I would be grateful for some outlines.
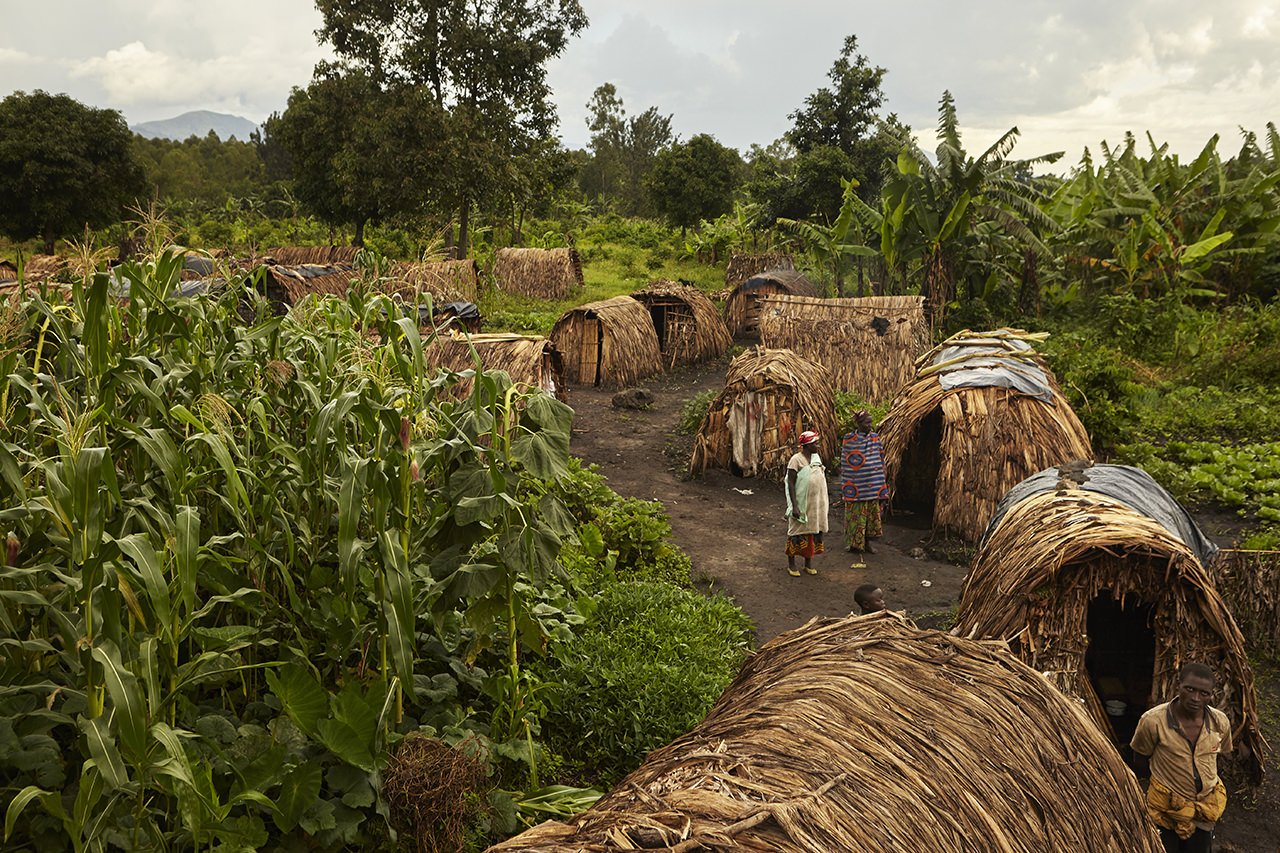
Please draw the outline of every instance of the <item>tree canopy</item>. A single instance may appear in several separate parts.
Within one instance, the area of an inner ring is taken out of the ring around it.
[[[587,197],[618,203],[621,212],[628,215],[649,215],[653,213],[653,206],[645,191],[644,179],[652,167],[655,157],[674,142],[670,115],[662,115],[654,105],[638,115],[628,118],[621,98],[612,82],[597,87],[587,106],[589,112],[587,124],[592,133],[590,146],[592,158],[584,167],[580,182]]]
[[[120,221],[125,207],[145,191],[144,175],[133,151],[133,136],[119,111],[89,107],[69,97],[37,90],[30,94],[18,91],[0,101],[0,194],[0,231],[17,241],[41,237],[46,252],[52,253],[56,239],[85,227],[100,227]]]
[[[741,160],[736,150],[722,145],[710,135],[698,134],[685,143],[675,144],[657,156],[648,179],[648,187],[656,209],[673,225],[685,229],[699,222],[728,212],[732,206]]]

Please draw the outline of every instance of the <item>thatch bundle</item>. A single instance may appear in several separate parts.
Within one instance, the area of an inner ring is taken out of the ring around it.
[[[1254,752],[1247,771],[1257,780],[1265,744],[1259,732],[1253,676],[1239,629],[1193,550],[1167,528],[1114,497],[1080,488],[1063,478],[1055,491],[1039,492],[1014,504],[988,531],[963,586],[955,631],[960,635],[1007,639],[1017,655],[1068,695],[1078,697],[1101,731],[1126,741],[1142,710],[1176,696],[1177,671],[1188,662],[1206,663],[1218,670],[1220,691],[1217,703],[1231,717],[1234,742],[1247,744]],[[1124,703],[1113,707],[1114,717],[1103,708],[1106,701]]]
[[[397,294],[407,301],[415,301],[423,294],[429,294],[435,304],[457,301],[473,302],[478,298],[480,271],[478,263],[472,259],[430,262],[404,263],[393,264],[385,278],[379,282],[380,289],[389,294]]]
[[[575,248],[544,249],[532,248],[504,248],[497,251],[493,271],[499,289],[508,293],[547,299],[563,299],[584,285],[584,280],[581,259]]]
[[[353,264],[361,247],[331,245],[329,246],[292,246],[271,248],[261,254],[261,262],[286,266],[311,265]]]
[[[550,338],[564,358],[565,379],[572,384],[611,387],[623,387],[647,376],[662,372],[662,363],[657,336],[648,311],[643,304],[628,296],[619,296],[610,299],[578,306],[562,315],[552,329]]]
[[[534,853],[660,849],[670,851],[893,851],[897,853],[1091,851],[1157,853],[1163,849],[1145,812],[1141,790],[1118,754],[1078,707],[999,644],[962,639],[937,631],[921,631],[899,615],[886,612],[872,616],[817,620],[773,639],[751,658],[702,723],[691,732],[648,756],[644,764],[571,824],[547,822],[490,849]]]
[[[1225,549],[1220,551],[1209,568],[1218,590],[1227,604],[1242,633],[1255,653],[1280,657],[1280,551],[1265,551]]]
[[[786,270],[771,270],[757,274],[735,287],[725,303],[725,317],[731,336],[756,334],[762,298],[773,295],[791,295],[816,297],[818,292],[815,286],[806,278],[798,272]]]
[[[28,283],[36,283],[50,280],[69,268],[69,259],[56,255],[44,255],[36,254],[25,258],[23,265],[23,278]],[[0,280],[7,281],[16,281],[18,262],[5,259],[0,261]]]
[[[795,270],[794,264],[790,254],[776,253],[734,253],[731,257],[726,270],[726,288],[732,289],[756,275],[769,270]]]
[[[513,334],[478,334],[469,336],[441,335],[424,348],[424,359],[429,367],[446,369],[458,373],[475,369],[475,356],[479,357],[483,371],[505,371],[517,386],[523,389],[540,389],[562,401],[567,399],[567,389],[564,381],[562,358],[555,346],[544,337]],[[450,389],[453,396],[462,400],[470,395],[473,380],[467,376]]]
[[[356,273],[352,268],[346,265],[322,265],[304,264],[296,266],[271,265],[266,267],[265,296],[282,312],[306,296],[313,294],[321,296],[345,296]]]
[[[744,476],[763,476],[780,479],[791,456],[796,452],[799,433],[810,429],[820,433],[819,452],[828,465],[838,464],[836,451],[839,446],[832,385],[826,369],[790,351],[754,347],[735,358],[729,366],[724,389],[713,400],[695,438],[690,463],[690,473],[699,473],[713,466]]]
[[[836,389],[856,393],[871,401],[889,400],[914,376],[916,359],[929,345],[930,333],[923,309],[923,298],[918,296],[894,296],[830,299],[795,296],[771,295],[762,298],[758,324],[762,345],[771,348],[785,348],[825,366],[830,373]]]
[[[900,390],[879,430],[883,443],[886,473],[894,506],[930,515],[935,528],[975,542],[981,535],[997,503],[1010,488],[1036,472],[1072,460],[1093,457],[1088,434],[1035,349],[1020,350],[1017,360],[1040,368],[1050,393],[1050,402],[1006,387],[943,387],[940,376],[947,369],[965,367],[965,361],[940,367],[933,362],[943,351],[953,347],[974,350],[977,364],[987,360],[980,342],[1021,340],[1024,333],[1012,329],[980,333],[962,332],[917,359],[915,378]]]
[[[716,307],[704,293],[696,288],[666,280],[659,280],[630,295],[648,309],[657,335],[664,364],[669,368],[677,364],[690,364],[718,357],[730,348],[732,342],[727,329]]]

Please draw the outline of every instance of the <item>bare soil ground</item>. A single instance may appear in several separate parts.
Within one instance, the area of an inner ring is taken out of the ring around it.
[[[670,516],[675,542],[692,558],[695,583],[730,595],[754,621],[759,644],[816,616],[842,616],[856,610],[852,591],[865,581],[881,585],[890,608],[905,611],[922,627],[949,626],[965,572],[965,554],[951,543],[932,541],[928,521],[908,515],[885,518],[885,533],[874,554],[863,557],[867,568],[851,569],[852,556],[840,547],[841,511],[838,498],[833,501],[828,552],[814,559],[819,575],[792,578],[785,572],[783,499],[780,485],[766,480],[745,479],[714,470],[691,480],[685,475],[691,439],[676,432],[682,405],[696,393],[722,387],[725,362],[716,362],[655,378],[645,385],[657,397],[653,406],[642,411],[612,408],[612,391],[573,389],[569,403],[575,410],[572,453],[599,466],[613,489],[624,496],[661,500]],[[1235,796],[1218,828],[1216,849],[1225,853],[1280,853],[1280,767],[1273,757],[1267,782],[1252,796]],[[1264,712],[1264,731],[1273,745],[1280,749],[1280,673],[1271,668],[1258,671],[1259,703]],[[1230,540],[1236,526],[1229,517],[1205,517],[1206,533],[1220,541]],[[838,495],[837,471],[831,481],[833,497]]]

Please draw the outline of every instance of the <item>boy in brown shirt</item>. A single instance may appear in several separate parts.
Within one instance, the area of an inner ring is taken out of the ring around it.
[[[1228,716],[1208,703],[1217,687],[1214,671],[1203,664],[1189,663],[1180,670],[1177,696],[1171,701],[1151,708],[1140,719],[1130,745],[1140,766],[1149,763],[1150,784],[1147,794],[1147,809],[1159,827],[1164,849],[1170,853],[1209,853],[1212,848],[1213,828],[1225,808],[1227,791],[1218,778],[1217,755],[1232,751],[1231,729]]]

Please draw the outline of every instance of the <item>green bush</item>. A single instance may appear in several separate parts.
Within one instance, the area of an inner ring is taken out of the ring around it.
[[[707,413],[711,404],[718,392],[714,389],[708,389],[691,397],[682,404],[680,417],[677,426],[677,432],[686,435],[692,435],[696,433]]]
[[[598,522],[605,548],[617,554],[616,569],[619,577],[636,580],[662,580],[686,587],[690,582],[691,563],[689,558],[668,542],[672,532],[667,514],[658,501],[647,501],[635,498],[622,498],[600,515]]]
[[[838,428],[841,437],[850,432],[855,428],[854,417],[858,411],[865,410],[869,412],[874,424],[878,426],[882,422],[888,411],[890,401],[875,403],[865,400],[859,395],[852,392],[836,391],[834,395]]]
[[[572,640],[553,649],[553,658],[541,674],[549,692],[550,711],[542,723],[544,740],[586,781],[608,786],[639,765],[645,754],[675,738],[699,722],[736,673],[748,651],[752,627],[748,617],[726,597],[704,595],[653,581],[615,584],[604,592],[593,615]]]

